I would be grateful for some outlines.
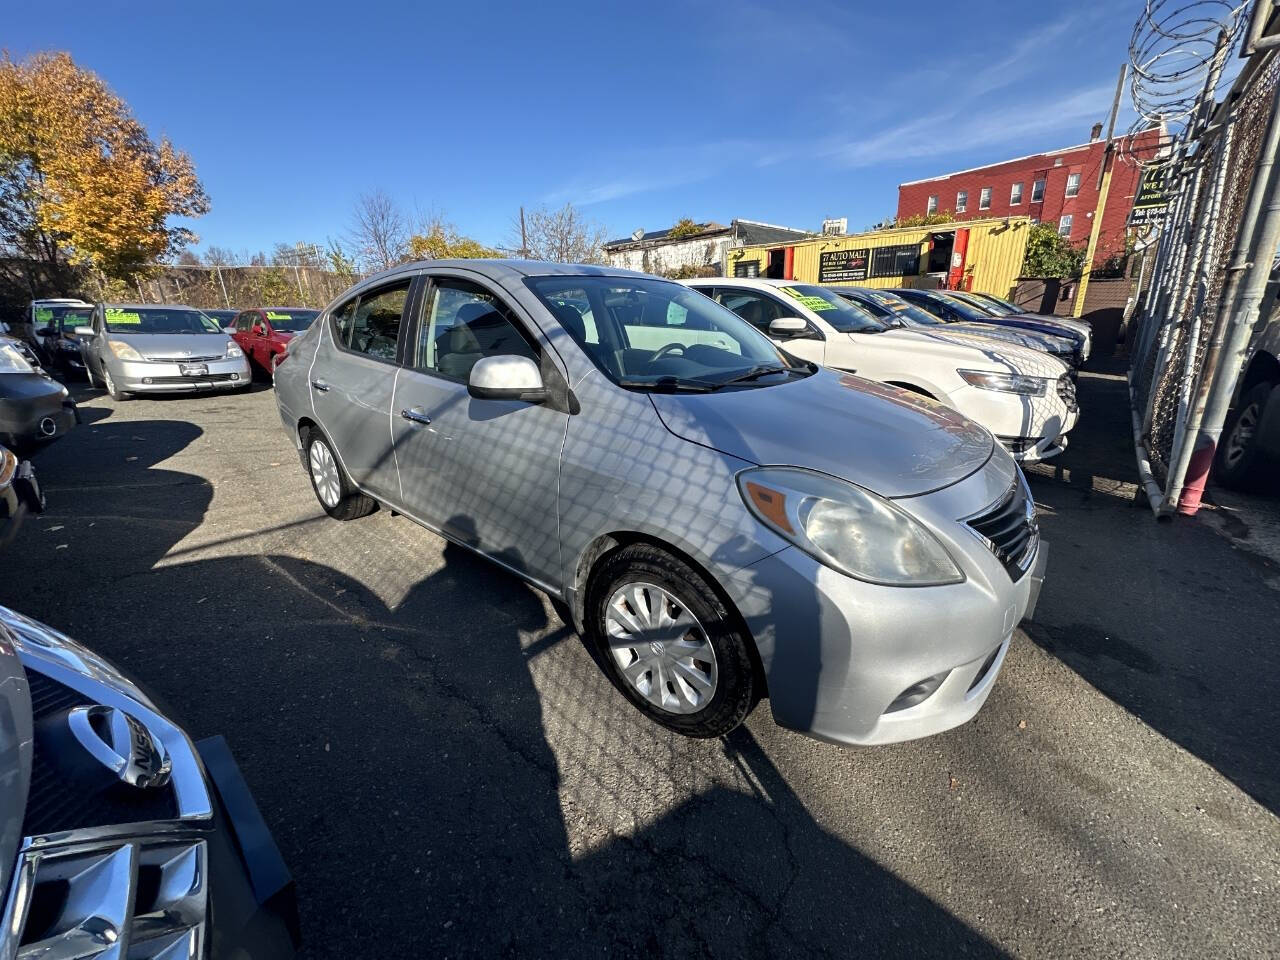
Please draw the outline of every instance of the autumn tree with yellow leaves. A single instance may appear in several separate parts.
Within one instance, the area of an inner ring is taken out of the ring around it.
[[[67,264],[88,268],[101,279],[119,281],[148,272],[158,260],[175,256],[196,239],[189,229],[171,225],[171,217],[197,217],[208,211],[208,200],[189,156],[163,138],[156,144],[120,98],[93,72],[78,67],[66,53],[40,53],[20,62],[0,53],[0,247],[55,268]]]

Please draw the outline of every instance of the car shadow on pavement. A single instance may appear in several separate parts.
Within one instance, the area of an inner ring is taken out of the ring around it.
[[[357,576],[280,550],[175,561],[173,547],[199,530],[213,492],[204,478],[154,467],[200,436],[200,428],[170,421],[116,421],[49,453],[50,514],[21,532],[10,552],[24,559],[0,587],[0,601],[66,631],[123,668],[156,694],[193,738],[225,733],[298,883],[305,957],[396,956],[999,956],[1001,951],[949,912],[820,826],[745,727],[720,741],[687,741],[644,719],[614,691],[539,592],[459,546],[447,547],[443,564],[421,576],[412,564]],[[361,522],[340,525],[316,516],[328,545],[362,550]],[[104,468],[90,477],[75,473],[89,444]]]

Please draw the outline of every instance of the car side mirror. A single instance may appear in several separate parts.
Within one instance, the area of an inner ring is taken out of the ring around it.
[[[770,321],[769,330],[770,335],[781,338],[792,338],[804,335],[809,330],[806,321],[798,317],[782,317]]]
[[[518,400],[531,403],[543,403],[548,396],[538,364],[528,357],[512,355],[501,355],[482,358],[473,365],[468,380],[468,391],[471,396],[480,399],[503,400]]]
[[[88,326],[76,326],[73,332],[78,336],[88,337],[92,338],[95,334],[93,328]]]
[[[254,324],[252,328],[252,333],[257,336],[265,336],[266,332],[264,328],[261,324]]]

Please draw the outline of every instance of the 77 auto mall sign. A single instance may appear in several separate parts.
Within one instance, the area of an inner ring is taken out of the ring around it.
[[[866,281],[868,273],[869,248],[826,251],[819,253],[819,283],[853,283]]]

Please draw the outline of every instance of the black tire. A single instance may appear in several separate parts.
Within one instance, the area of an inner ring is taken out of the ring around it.
[[[104,376],[103,385],[113,400],[120,402],[130,399],[131,395],[127,392],[116,388],[108,370],[104,369]]]
[[[302,431],[303,461],[319,503],[330,517],[343,521],[358,519],[374,512],[378,506],[377,502],[354,487],[333,450],[332,443],[317,427],[307,427]],[[324,462],[326,453],[334,472],[327,477],[316,461]],[[313,447],[317,445],[323,447],[323,453],[318,450],[313,460]],[[336,484],[336,492],[330,484]],[[326,490],[322,495],[322,484]]]
[[[1227,418],[1215,456],[1216,464],[1215,479],[1225,487],[1244,490],[1252,489],[1261,483],[1269,471],[1258,445],[1256,430],[1269,396],[1274,386],[1270,381],[1255,385],[1246,392]]]
[[[686,562],[651,544],[637,543],[619,549],[605,556],[591,575],[587,588],[585,625],[590,639],[598,648],[599,657],[611,681],[633,705],[653,721],[683,735],[695,738],[711,738],[725,735],[740,725],[758,702],[760,693],[750,646],[752,642],[738,618],[697,571]],[[670,593],[700,623],[714,652],[717,674],[715,689],[705,707],[690,713],[673,713],[658,707],[643,696],[625,676],[611,651],[606,625],[606,606],[617,590],[629,583],[651,583]]]

